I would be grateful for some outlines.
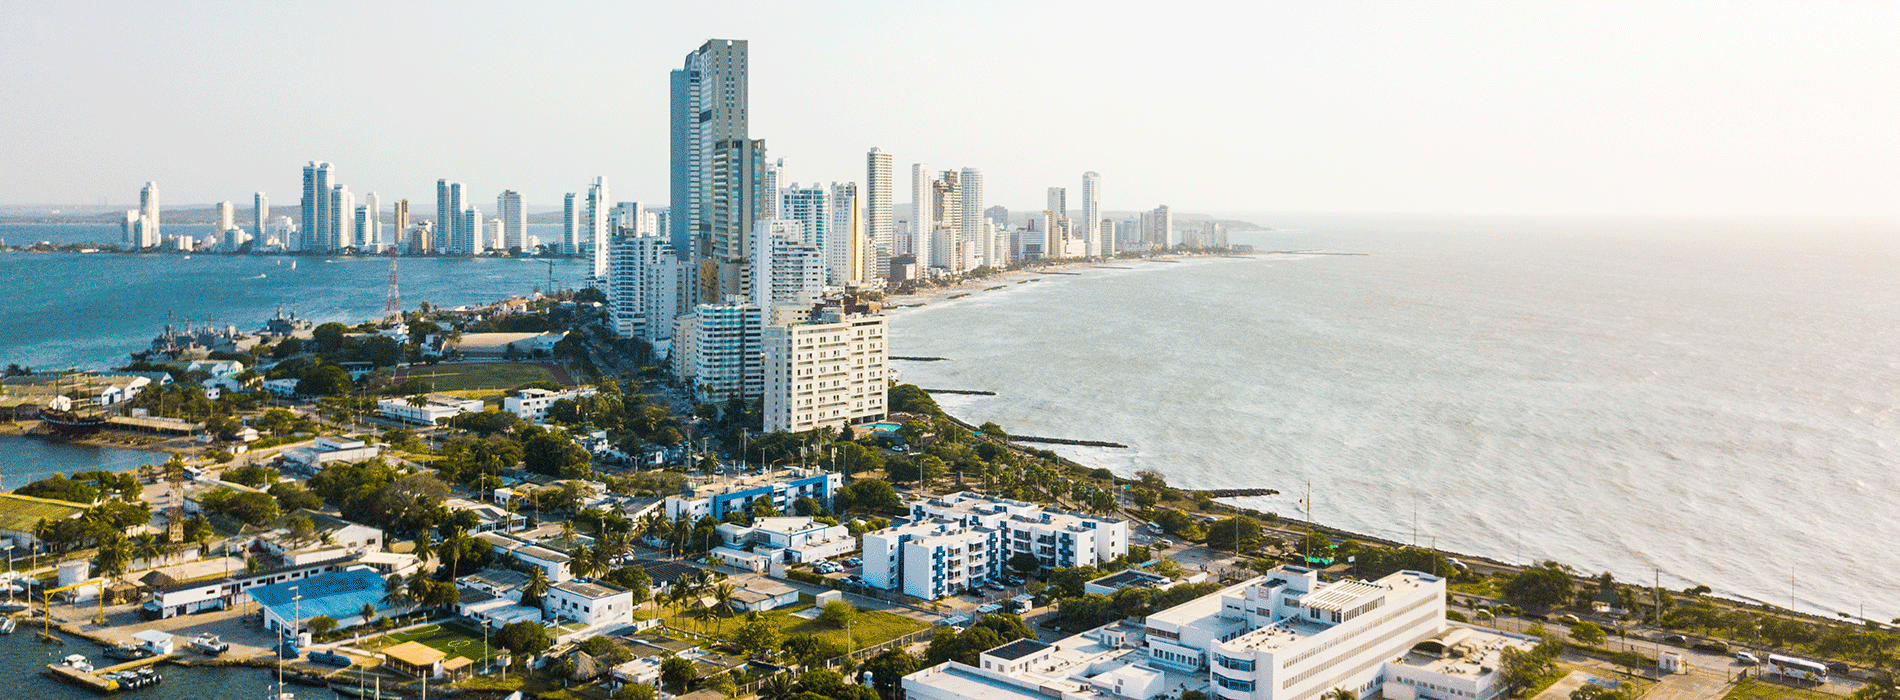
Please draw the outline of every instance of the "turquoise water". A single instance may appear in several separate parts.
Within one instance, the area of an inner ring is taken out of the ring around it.
[[[93,447],[15,435],[0,436],[0,490],[10,490],[30,482],[50,476],[55,472],[70,474],[77,471],[128,471],[145,464],[160,464],[168,457],[164,453],[136,450]]]

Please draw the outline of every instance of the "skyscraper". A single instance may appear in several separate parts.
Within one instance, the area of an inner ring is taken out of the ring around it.
[[[452,254],[472,254],[474,251],[470,240],[471,230],[467,225],[470,220],[468,213],[474,207],[464,205],[463,184],[458,182],[450,182],[449,187],[449,217],[447,221],[448,227],[438,231],[438,246],[446,248]]]
[[[786,219],[756,221],[753,230],[755,239],[749,247],[752,254],[749,291],[752,305],[768,311],[780,304],[808,305],[822,298],[824,279],[824,264],[822,251],[802,240],[805,228],[802,222]]]
[[[459,239],[455,252],[468,255],[477,255],[484,250],[483,234],[484,230],[484,217],[478,208],[471,205],[462,211],[456,228]]]
[[[503,226],[503,238],[495,243],[495,247],[505,249],[515,246],[525,247],[526,233],[526,220],[519,193],[512,190],[506,190],[499,195],[497,205],[497,215]]]
[[[159,192],[155,182],[147,182],[141,191],[140,200],[140,207],[133,231],[134,246],[138,248],[149,248],[163,244],[162,227],[162,217]]]
[[[1046,209],[1052,211],[1056,218],[1064,218],[1068,216],[1066,205],[1066,188],[1060,187],[1049,187],[1047,191],[1047,204]]]
[[[765,198],[762,174],[766,152],[764,141],[736,139],[716,143],[712,154],[711,185],[707,190],[711,196],[711,206],[708,211],[708,232],[695,248],[706,252],[698,257],[701,267],[699,301],[723,300],[728,295],[747,295],[745,273],[750,260],[750,231]]]
[[[1099,242],[1098,255],[1104,257],[1113,257],[1116,253],[1116,240],[1115,225],[1113,221],[1108,219],[1102,219],[1099,223],[1094,241]]]
[[[254,194],[253,238],[257,241],[258,246],[262,247],[267,239],[265,228],[269,212],[269,202],[266,193],[260,191]]]
[[[780,208],[776,217],[761,216],[760,220],[775,218],[797,221],[801,228],[799,239],[802,243],[826,251],[830,245],[833,213],[829,202],[831,191],[821,184],[815,183],[808,187],[799,187],[796,183],[779,190]]]
[[[915,256],[920,268],[926,268],[932,265],[934,258],[930,249],[935,227],[931,215],[934,209],[933,178],[927,164],[914,163],[912,173],[912,209],[910,217],[909,244],[906,249]]]
[[[829,283],[840,286],[861,283],[867,279],[865,267],[867,256],[871,251],[865,236],[865,228],[857,183],[832,183],[830,196],[831,218],[825,249]]]
[[[673,236],[676,253],[702,259],[702,265],[715,254],[701,247],[714,242],[714,210],[716,196],[715,157],[720,145],[748,141],[747,41],[710,40],[685,57],[683,68],[671,75],[672,192]],[[736,247],[743,248],[749,220],[731,233],[739,238]]]
[[[866,234],[870,251],[867,261],[870,268],[865,275],[865,280],[888,278],[890,260],[894,249],[892,163],[891,155],[874,147],[867,153],[867,175],[864,201]]]
[[[1164,249],[1172,247],[1177,243],[1175,239],[1173,221],[1169,207],[1163,204],[1152,210],[1152,229],[1150,233],[1152,245]]]
[[[959,173],[947,170],[942,172],[930,182],[930,218],[931,224],[929,266],[942,268],[952,272],[961,272],[967,269],[968,257],[961,226],[963,213],[962,190]]]
[[[432,247],[437,250],[446,249],[447,243],[443,240],[454,227],[452,222],[459,213],[459,209],[452,207],[450,201],[450,188],[447,179],[438,179],[437,186],[437,213],[433,224],[432,239]]]
[[[588,190],[582,228],[586,238],[583,255],[591,259],[590,284],[604,286],[610,269],[611,253],[609,237],[611,233],[609,220],[612,206],[606,181],[604,176],[596,178]]]
[[[1101,216],[1099,199],[1100,191],[1100,176],[1092,171],[1084,173],[1082,188],[1082,222],[1078,230],[1087,241],[1086,256],[1093,257],[1103,255],[1102,237],[1098,233]]]
[[[324,223],[327,228],[317,246],[318,251],[333,251],[355,245],[353,238],[355,201],[346,185],[338,184],[332,186],[329,202],[329,207]]]
[[[793,218],[781,216],[780,206],[784,188],[788,186],[784,171],[785,163],[783,158],[767,161],[761,171],[761,208],[758,214],[759,219]]]
[[[559,254],[574,256],[579,254],[581,218],[583,213],[578,209],[578,194],[569,192],[564,197],[563,220],[563,234]]]
[[[376,192],[369,192],[364,196],[363,207],[368,215],[362,220],[362,229],[357,233],[359,249],[363,252],[371,254],[380,253],[385,243],[383,239],[380,218],[380,200]]]
[[[312,161],[305,166],[303,173],[303,190],[301,204],[301,218],[297,245],[295,249],[313,252],[328,252],[323,241],[331,208],[329,200],[332,190],[334,172],[330,163]]]
[[[393,225],[392,235],[388,237],[387,245],[402,246],[410,242],[410,229],[412,224],[410,218],[409,203],[408,199],[401,199],[394,204]],[[415,246],[411,245],[407,251],[412,254],[420,252]]]
[[[216,205],[217,224],[216,233],[220,236],[226,231],[235,227],[235,210],[232,201],[223,201]]]
[[[989,237],[985,233],[983,178],[980,170],[966,167],[961,170],[959,180],[961,200],[960,225],[960,245],[967,270],[977,265],[993,265],[986,250]]]

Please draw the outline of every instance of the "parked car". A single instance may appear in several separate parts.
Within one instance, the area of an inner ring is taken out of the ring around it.
[[[1558,621],[1568,624],[1578,624],[1582,621],[1575,614],[1565,614],[1558,617]]]
[[[1734,654],[1734,658],[1741,663],[1753,665],[1757,665],[1760,663],[1759,658],[1747,651],[1739,651]]]
[[[1678,634],[1671,634],[1663,637],[1662,641],[1666,643],[1678,645],[1685,645],[1689,642],[1685,636]]]

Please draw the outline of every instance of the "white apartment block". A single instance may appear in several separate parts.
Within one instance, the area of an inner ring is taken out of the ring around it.
[[[531,388],[521,390],[517,396],[504,397],[503,409],[520,417],[524,420],[537,423],[545,420],[548,408],[556,401],[577,399],[595,394],[596,390],[592,388],[579,388],[562,391],[551,391],[543,389]]]
[[[416,425],[434,425],[441,420],[465,413],[484,411],[483,401],[476,399],[468,399],[448,394],[433,393],[422,396],[421,405],[412,404],[412,397],[402,397],[383,399],[378,402],[379,412],[385,417]]]
[[[689,264],[679,260],[667,239],[659,236],[628,236],[612,239],[608,294],[615,333],[622,337],[639,338],[654,347],[656,354],[663,356],[673,338],[677,319],[688,312],[687,298],[691,288]]]
[[[882,315],[848,313],[847,309],[827,306],[808,323],[767,326],[762,335],[764,361],[764,429],[803,432],[822,427],[832,428],[874,422],[887,416],[888,366],[888,320]]]
[[[782,303],[809,305],[822,298],[825,278],[824,257],[821,249],[803,240],[807,228],[802,222],[788,219],[757,220],[753,229],[754,240],[751,246],[750,281],[751,303],[765,310]]]
[[[760,342],[765,319],[765,311],[756,305],[734,303],[730,304],[699,304],[692,313],[678,319],[674,336],[673,360],[675,374],[693,389],[695,395],[702,401],[722,401],[733,398],[749,400],[763,396],[764,383]]]
[[[955,522],[965,526],[992,528],[1004,533],[1004,561],[1018,553],[1029,553],[1037,557],[1045,570],[1062,567],[1091,566],[1125,556],[1128,548],[1128,523],[1122,520],[1091,516],[1026,502],[966,492],[912,503],[911,510],[913,520],[937,519]]]
[[[857,541],[844,526],[824,524],[808,516],[755,518],[749,527],[727,523],[719,526],[718,531],[727,546],[762,556],[766,561],[792,564],[818,561],[845,554],[857,549]]]
[[[863,577],[869,585],[928,600],[976,588],[1000,578],[1008,556],[1002,546],[1001,532],[993,528],[967,526],[951,521],[933,519],[916,522],[867,533],[862,536]]]
[[[755,508],[755,501],[766,500],[780,513],[793,512],[797,499],[811,497],[829,510],[832,504],[832,497],[843,484],[843,475],[812,468],[790,467],[780,471],[706,483],[686,494],[667,496],[662,504],[664,516],[670,520],[709,517],[722,521],[731,512],[746,512]]]
[[[1285,565],[1262,576],[1149,616],[1142,622],[1119,622],[1050,644],[1024,639],[983,652],[976,667],[950,661],[905,677],[903,685],[910,700],[1034,700],[1047,697],[1143,700],[1198,689],[1219,700],[1317,700],[1338,687],[1362,698],[1379,693],[1396,700],[1488,700],[1502,694],[1500,657],[1504,648],[1528,649],[1535,640],[1446,623],[1444,578],[1406,570],[1372,582],[1349,580],[1321,583],[1315,570]]]
[[[630,591],[606,584],[571,580],[550,585],[542,602],[546,616],[564,618],[592,627],[616,624],[632,624],[633,603]]]

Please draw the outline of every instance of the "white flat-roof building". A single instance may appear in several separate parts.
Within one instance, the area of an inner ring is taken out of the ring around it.
[[[482,400],[465,398],[447,394],[431,393],[422,396],[422,405],[417,405],[411,401],[415,397],[399,397],[380,400],[378,404],[379,411],[384,417],[414,425],[436,425],[438,421],[466,413],[483,411],[484,407]]]
[[[835,428],[878,421],[887,416],[888,362],[888,322],[882,314],[865,313],[869,308],[845,309],[833,306],[817,310],[810,322],[766,326],[762,332],[764,394],[762,407],[765,431],[805,432],[821,427]]]
[[[286,450],[282,453],[285,459],[293,465],[306,470],[316,470],[327,464],[335,462],[359,462],[374,458],[380,454],[380,446],[369,445],[360,440],[331,437],[317,437],[311,446]]]
[[[1037,557],[1044,570],[1062,567],[1092,566],[1127,555],[1129,525],[1123,520],[1091,516],[1026,502],[966,492],[961,492],[912,503],[911,513],[914,520],[940,519],[968,526],[979,526],[1000,531],[1004,540],[997,543],[1007,551],[997,553],[997,574],[1010,557],[1018,553],[1028,553]]]
[[[1395,700],[1490,700],[1502,692],[1500,659],[1504,648],[1530,649],[1533,639],[1451,624],[1445,621],[1445,579],[1421,572],[1401,571],[1374,582],[1344,580],[1321,584],[1314,570],[1285,565],[1268,574],[1148,616],[1143,623],[1119,622],[1050,644],[1023,639],[983,652],[976,667],[950,661],[905,677],[903,687],[909,700],[1033,700],[1037,698],[1146,700],[1198,689],[1220,700],[1313,700],[1338,687],[1363,698],[1380,692]]]
[[[493,531],[504,532],[514,532],[526,528],[526,517],[496,505],[459,498],[448,498],[443,503],[444,507],[451,512],[467,511],[472,513],[480,520],[472,533],[477,533]]]
[[[718,531],[730,548],[747,549],[775,563],[808,563],[846,554],[857,548],[857,539],[849,534],[848,528],[819,522],[813,517],[757,517],[749,527],[722,523]]]
[[[541,568],[550,582],[562,582],[571,579],[568,568],[570,558],[565,554],[533,544],[527,541],[497,532],[492,531],[475,535],[490,544],[492,548],[498,555],[510,557],[521,563]]]
[[[548,407],[559,400],[571,400],[594,395],[597,391],[590,386],[562,391],[551,391],[537,388],[521,389],[517,396],[510,396],[503,399],[503,409],[516,415],[527,421],[537,423],[545,420]]]
[[[543,609],[549,617],[559,617],[572,620],[591,627],[615,624],[631,624],[633,609],[631,591],[600,583],[573,580],[552,584],[543,600]]]
[[[783,513],[794,512],[796,500],[811,497],[827,509],[832,506],[832,496],[842,485],[842,475],[813,468],[790,467],[785,469],[721,482],[704,483],[694,489],[691,495],[666,497],[662,510],[668,519],[711,517],[723,520],[728,512],[751,510],[757,500],[768,499],[777,511]]]
[[[1000,578],[1005,564],[1002,530],[980,526],[967,526],[953,521],[931,519],[867,533],[863,536],[863,577],[869,585],[929,600],[979,587]]]

